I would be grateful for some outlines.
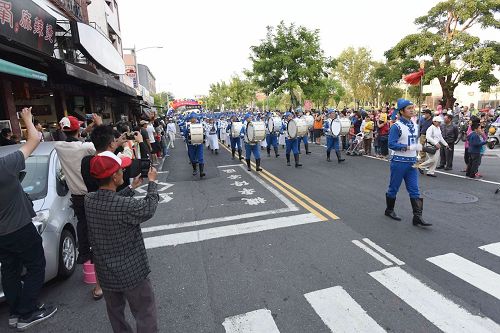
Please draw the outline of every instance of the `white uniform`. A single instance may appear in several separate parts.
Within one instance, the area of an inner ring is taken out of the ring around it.
[[[217,131],[217,125],[215,122],[212,124],[207,124],[206,137],[207,135],[207,142],[211,150],[217,150],[219,149],[219,145]]]

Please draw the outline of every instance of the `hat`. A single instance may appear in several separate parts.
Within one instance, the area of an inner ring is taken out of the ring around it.
[[[397,111],[401,111],[402,110],[408,106],[412,105],[414,104],[410,101],[406,99],[402,98],[401,98],[397,100],[397,105],[396,109]]]
[[[149,122],[145,120],[141,120],[140,123],[140,125],[148,124]]]
[[[67,116],[69,117],[63,117],[60,121],[59,123],[63,131],[73,132],[74,131],[78,130],[80,127],[80,123],[78,119],[76,117],[72,116]]]
[[[290,112],[285,112],[284,116],[287,117],[291,116],[293,114]]]
[[[442,118],[438,116],[434,116],[432,121],[434,122],[438,121],[436,122],[442,122]]]
[[[333,109],[328,109],[327,112],[329,114],[333,113],[336,111]]]
[[[303,111],[302,107],[298,106],[300,107],[297,107],[295,111],[298,113],[300,112],[304,112]]]
[[[425,109],[422,111],[423,113],[432,114],[432,111],[429,109]]]
[[[124,157],[120,158],[113,153],[109,151],[105,151],[97,155],[91,159],[90,166],[90,172],[93,177],[99,179],[103,179],[107,178],[111,176],[120,169],[125,168],[131,165],[132,161],[129,157]]]
[[[245,121],[249,118],[252,117],[252,114],[248,113],[246,113],[243,118],[244,122]]]

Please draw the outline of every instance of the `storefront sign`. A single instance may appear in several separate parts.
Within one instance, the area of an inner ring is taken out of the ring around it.
[[[17,42],[52,56],[55,39],[55,31],[56,19],[30,0],[0,0],[0,35]]]

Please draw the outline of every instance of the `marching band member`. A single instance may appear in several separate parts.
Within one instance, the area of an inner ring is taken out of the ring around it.
[[[191,145],[189,135],[190,137],[189,126],[186,126],[184,130],[183,135],[187,144],[188,150],[188,155],[193,168],[193,176],[197,174],[197,164],[199,164],[200,178],[205,177],[204,168],[203,144],[192,144]],[[198,118],[197,114],[193,112],[188,116],[187,120],[192,124],[196,124]]]
[[[402,220],[394,211],[396,197],[403,179],[410,197],[413,213],[413,225],[418,226],[431,226],[432,224],[425,222],[422,217],[423,207],[423,198],[420,197],[418,182],[418,170],[412,166],[417,162],[417,154],[422,148],[418,138],[418,125],[410,119],[414,116],[415,107],[411,101],[402,98],[397,100],[397,109],[393,112],[398,112],[399,118],[390,129],[389,134],[389,147],[393,152],[390,164],[390,183],[386,195],[386,205],[385,215],[395,220]]]
[[[278,137],[276,133],[277,132],[270,132],[268,126],[266,126],[266,136],[267,152],[267,156],[270,157],[271,145],[274,149],[276,159],[280,156],[278,152]],[[269,113],[267,119],[271,119],[273,114]]]
[[[207,131],[207,140],[209,144],[210,150],[211,148],[212,153],[218,154],[219,146],[218,138],[218,134],[217,134],[219,129],[216,123],[215,122],[214,118],[209,118],[208,122]]]
[[[235,157],[236,147],[238,152],[239,160],[242,160],[242,155],[241,140],[240,136],[233,137],[231,133],[232,133],[232,127],[234,122],[238,122],[238,119],[236,115],[233,115],[226,129],[230,136],[230,142],[232,157],[233,161]]]
[[[257,143],[254,144],[252,143],[245,142],[245,149],[247,168],[248,171],[251,171],[251,167],[250,162],[252,152],[253,154],[255,159],[256,165],[256,171],[263,171],[260,167],[260,161],[261,163],[259,144]],[[253,116],[249,113],[245,114],[245,115],[243,119],[244,120],[242,128],[240,132],[240,136],[243,138],[245,137],[247,124],[251,122],[253,118]]]
[[[330,127],[330,122],[334,120],[337,116],[333,109],[328,109],[328,119],[324,122],[323,127],[326,138],[326,142],[327,146],[326,150],[327,160],[329,162],[331,162],[330,155],[332,149],[334,149],[339,163],[345,161],[345,159],[341,158],[340,147],[340,138],[331,134]]]
[[[228,123],[225,118],[225,116],[221,116],[218,126],[220,133],[220,138],[223,145],[225,144],[229,144],[228,136],[227,133],[226,129],[228,125]]]
[[[287,166],[290,166],[290,152],[293,152],[294,156],[295,164],[295,168],[303,166],[299,163],[298,142],[298,138],[289,138],[287,131],[287,127],[289,120],[290,122],[293,118],[293,114],[290,112],[286,112],[285,115],[285,121],[283,122],[281,130],[285,135],[286,154]]]
[[[301,141],[302,143],[303,141],[307,156],[308,155],[312,153],[309,151],[308,140],[308,135],[307,133],[302,137],[298,137],[298,148],[299,154],[301,154],[300,150]],[[297,118],[303,118],[304,115],[302,107],[298,107],[296,110]]]

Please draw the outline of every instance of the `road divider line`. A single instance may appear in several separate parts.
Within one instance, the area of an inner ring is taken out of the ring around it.
[[[498,243],[487,244],[489,245],[480,246],[479,249],[488,252],[492,254],[500,257],[500,242],[496,242]]]
[[[383,328],[379,326],[375,320],[371,318],[361,306],[340,286],[329,288],[308,293],[304,295],[315,311],[326,325],[332,332],[345,333],[355,332],[362,333],[382,333],[386,332]]]
[[[217,166],[217,168],[225,168],[232,167],[241,166],[241,163],[237,164],[233,164],[225,165]]]
[[[226,333],[280,333],[274,321],[271,311],[267,309],[260,309],[254,311],[226,318],[222,324],[224,327]]]
[[[434,257],[428,258],[426,260],[443,269],[464,281],[500,300],[500,275],[460,256],[454,253],[450,253]]]
[[[500,326],[488,318],[472,314],[459,305],[448,299],[399,267],[391,267],[383,270],[369,273],[372,277],[414,309],[445,333],[495,332],[500,332]]]
[[[144,238],[145,246],[148,249],[198,242],[218,238],[254,233],[270,230],[290,227],[318,222],[323,221],[311,213],[281,217],[249,222],[192,231],[163,235]]]
[[[405,262],[404,262],[400,260],[396,257],[369,239],[367,238],[363,238],[362,240],[380,253],[390,260],[398,265],[405,265]]]
[[[352,240],[353,245],[354,244],[370,255],[377,260],[386,266],[391,266],[394,264],[388,260],[380,255],[376,252],[358,240]]]

